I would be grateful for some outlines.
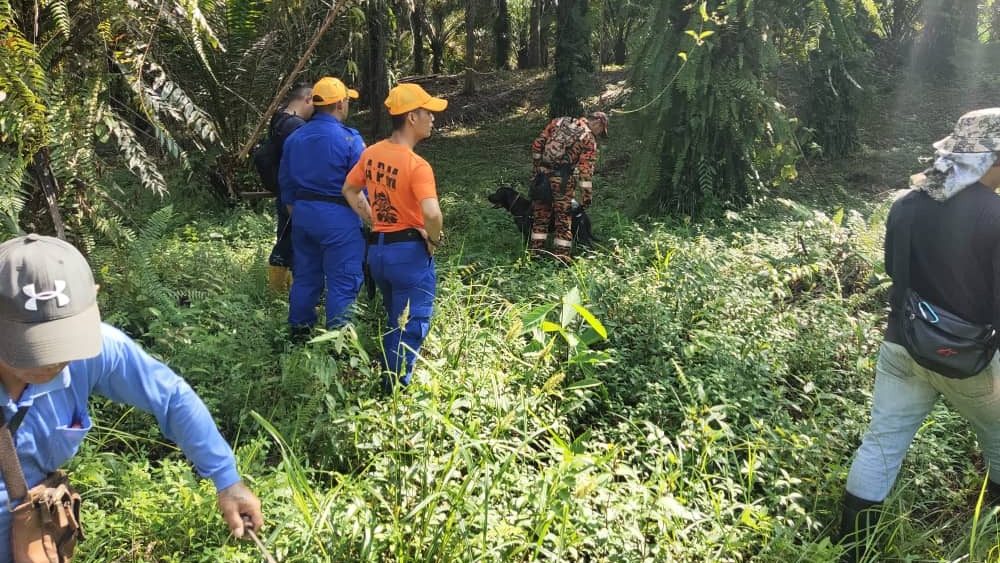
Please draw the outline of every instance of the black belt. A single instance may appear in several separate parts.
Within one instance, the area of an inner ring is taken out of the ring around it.
[[[424,239],[418,230],[412,228],[399,231],[382,233],[373,231],[369,233],[367,238],[369,244],[377,244],[381,235],[383,243],[387,244],[410,241],[423,241]]]
[[[334,196],[319,194],[315,192],[305,191],[297,191],[295,194],[295,199],[305,201],[319,201],[337,204],[346,207],[350,207],[350,205],[344,197],[340,196]]]
[[[540,165],[541,168],[547,169],[547,173],[552,174],[557,173],[561,175],[566,175],[572,173],[575,166],[571,163],[567,164],[551,164],[543,162]]]

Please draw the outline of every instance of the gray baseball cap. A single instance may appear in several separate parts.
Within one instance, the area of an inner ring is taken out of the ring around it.
[[[92,272],[85,258],[75,247],[59,239],[30,233],[0,244],[0,360],[11,366],[19,368],[34,368],[97,356],[101,350],[101,321],[96,298],[97,292]]]

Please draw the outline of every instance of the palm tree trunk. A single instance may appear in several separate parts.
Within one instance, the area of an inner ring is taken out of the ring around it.
[[[497,0],[497,14],[494,32],[496,44],[495,57],[495,67],[500,70],[507,70],[509,66],[511,39],[510,41],[510,18],[507,0]]]
[[[369,0],[366,12],[366,21],[368,29],[368,55],[365,76],[365,82],[369,107],[371,108],[371,131],[373,136],[377,138],[384,136],[388,129],[388,122],[384,111],[382,111],[381,103],[388,94],[388,75],[386,66],[387,40],[389,30],[387,21],[388,9],[385,0]]]
[[[424,36],[423,31],[425,12],[424,1],[418,0],[414,4],[414,8],[411,14],[411,25],[413,40],[413,65],[414,73],[418,75],[424,74],[425,69],[424,46]]]
[[[475,60],[475,8],[476,0],[467,0],[466,4],[465,23],[466,38],[465,43],[465,83],[463,91],[466,95],[474,93],[476,88],[474,72]]]
[[[546,69],[549,65],[549,53],[548,47],[550,35],[550,29],[554,19],[552,0],[543,0],[541,15],[539,42],[539,66]]]
[[[529,22],[528,44],[525,68],[537,68],[541,62],[541,30],[542,0],[532,0],[531,4]]]

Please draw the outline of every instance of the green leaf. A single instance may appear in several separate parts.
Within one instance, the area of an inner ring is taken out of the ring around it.
[[[562,330],[559,333],[563,338],[567,345],[571,349],[576,349],[579,345],[579,338],[573,333]]]
[[[584,319],[602,338],[607,339],[607,331],[601,322],[591,313],[585,308],[582,305],[574,304],[573,307]]]
[[[523,328],[525,332],[528,332],[539,325],[551,311],[555,309],[556,304],[549,304],[534,308],[525,315],[522,319]]]
[[[843,206],[835,212],[832,221],[837,227],[841,227],[842,225],[845,214]]]
[[[602,336],[595,330],[591,327],[585,327],[583,331],[579,334],[581,343],[588,347],[589,347],[599,342],[606,340],[606,338]]]
[[[880,32],[879,36],[885,36],[885,27],[880,16],[878,7],[875,0],[861,0],[860,3],[863,7],[865,11],[875,24],[876,29]]]
[[[576,315],[575,306],[578,306],[581,302],[581,298],[579,290],[577,287],[573,287],[568,293],[563,296],[562,300],[563,304],[563,308],[560,320],[563,327],[568,327],[575,317]]]
[[[611,361],[611,356],[606,351],[586,350],[575,355],[568,360],[567,364],[570,365],[579,366],[596,365],[605,363]]]
[[[541,324],[541,329],[545,332],[562,332],[562,326],[553,322],[549,321],[543,321]]]
[[[569,384],[563,389],[568,391],[573,390],[578,390],[596,387],[603,385],[603,382],[595,378],[585,378],[583,380]]]
[[[363,10],[360,7],[354,6],[350,9],[351,16],[356,24],[361,24],[365,22],[366,16]]]

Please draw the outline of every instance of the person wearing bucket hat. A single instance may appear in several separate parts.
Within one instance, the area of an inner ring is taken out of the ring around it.
[[[288,320],[293,341],[301,341],[307,338],[316,321],[316,308],[325,285],[326,293],[326,327],[330,330],[346,324],[363,281],[364,241],[360,222],[348,205],[342,194],[343,182],[349,170],[356,164],[365,144],[359,132],[343,124],[349,113],[350,100],[358,98],[358,92],[347,87],[338,78],[324,77],[312,87],[314,116],[286,140],[279,173],[283,201],[292,203],[293,278],[289,296]]]
[[[153,414],[165,436],[178,444],[200,475],[212,480],[218,492],[218,505],[233,534],[243,537],[246,516],[257,530],[264,524],[259,500],[241,480],[232,450],[220,434],[207,409],[188,384],[165,365],[148,355],[129,337],[101,321],[93,275],[84,257],[69,243],[50,237],[31,234],[0,243],[0,425],[7,425],[11,433],[0,433],[0,437],[14,435],[13,446],[28,487],[37,485],[75,455],[92,424],[87,403],[94,393]],[[4,476],[0,481],[0,561],[11,561],[11,513],[18,501],[8,497],[6,465],[2,464]]]
[[[382,364],[390,374],[383,379],[383,389],[388,392],[399,382],[404,386],[410,383],[416,357],[429,331],[436,291],[436,276],[433,255],[442,242],[443,219],[438,200],[434,173],[429,163],[414,152],[415,145],[432,135],[434,113],[446,110],[447,101],[432,96],[417,84],[403,83],[391,89],[384,103],[392,119],[393,131],[390,137],[367,148],[347,178],[345,194],[358,215],[373,225],[368,241],[368,267],[382,295],[390,329],[384,336]],[[362,193],[367,188],[367,199]]]
[[[596,111],[583,118],[562,117],[551,120],[532,144],[533,178],[531,191],[533,224],[529,247],[533,254],[542,254],[550,231],[550,225],[554,225],[553,256],[566,265],[572,260],[570,254],[572,243],[572,209],[577,186],[581,187],[581,204],[585,210],[592,203],[592,180],[597,157],[597,136],[606,138],[608,134],[608,116],[605,112]]]
[[[870,424],[854,457],[846,483],[839,540],[847,548],[843,561],[857,561],[876,552],[874,534],[883,502],[893,486],[906,453],[916,433],[941,396],[971,423],[976,433],[988,469],[987,500],[993,504],[1000,500],[1000,379],[1000,363],[991,345],[984,353],[994,355],[983,371],[970,376],[952,373],[945,374],[927,367],[927,360],[915,361],[916,348],[905,325],[910,317],[903,314],[905,295],[917,293],[923,304],[985,329],[1000,327],[1000,198],[995,191],[1000,184],[1000,107],[968,112],[958,120],[951,135],[933,144],[936,151],[933,167],[911,178],[911,191],[893,203],[886,223],[885,268],[894,283],[889,293],[890,313],[875,372]],[[946,346],[935,350],[941,356],[957,354]]]

